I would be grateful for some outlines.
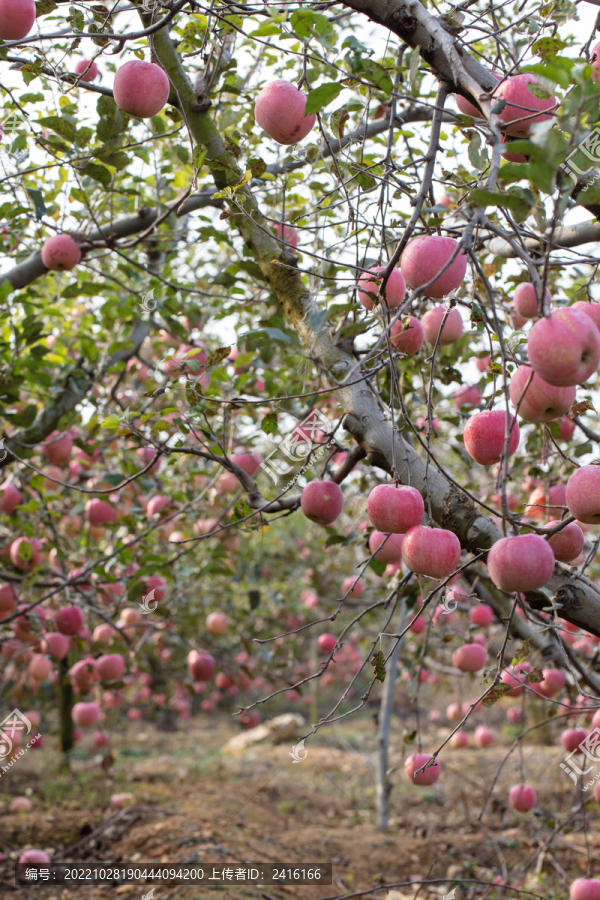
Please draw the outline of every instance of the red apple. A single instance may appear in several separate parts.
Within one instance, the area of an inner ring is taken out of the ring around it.
[[[435,279],[424,291],[424,295],[436,299],[441,299],[459,288],[465,277],[467,266],[467,258],[461,249],[445,271],[436,278],[436,274],[446,265],[458,248],[458,242],[453,238],[434,235],[425,235],[410,240],[401,257],[401,270],[407,285],[414,290]]]
[[[556,310],[550,317],[539,319],[531,329],[528,339],[528,351],[530,364],[539,376],[550,384],[561,387],[573,386],[585,382],[598,368],[600,361],[600,334],[590,316],[570,307]]]
[[[382,277],[377,277],[379,273],[384,272],[387,266],[375,266],[362,275],[358,282],[358,299],[365,309],[370,310],[374,308],[382,282]],[[400,269],[394,267],[386,284],[386,292],[387,304],[389,308],[398,308],[402,303],[406,293],[406,284]],[[380,305],[384,303],[379,300]]]
[[[156,473],[160,469],[162,462],[162,458],[159,454],[158,451],[151,447],[142,447],[135,450],[140,462],[140,467],[145,468],[153,459],[155,461],[146,474]]]
[[[67,635],[57,632],[47,632],[44,636],[41,647],[42,651],[51,655],[58,659],[63,659],[69,651],[70,645],[70,640]]]
[[[524,784],[517,784],[510,789],[509,796],[509,803],[514,809],[520,812],[528,812],[537,804],[537,796],[535,791],[531,786]]]
[[[495,740],[493,732],[485,725],[478,725],[475,729],[474,737],[475,743],[478,747],[483,748],[493,745]]]
[[[546,489],[541,485],[535,488],[529,498],[525,508],[525,514],[533,518],[542,518],[546,516],[550,519],[558,519],[562,517],[563,510],[566,505],[566,489],[563,484],[560,483],[550,486],[546,494]]]
[[[372,523],[377,530],[384,533],[404,534],[410,528],[420,523],[424,514],[424,503],[421,495],[415,488],[407,486],[398,486],[391,484],[378,484],[369,494],[367,506],[367,513]]]
[[[527,421],[535,423],[547,422],[560,417],[569,411],[575,401],[576,391],[575,386],[559,387],[548,383],[535,372],[531,378],[533,370],[530,366],[521,365],[510,378],[509,391],[511,401],[520,416]]]
[[[439,306],[425,313],[422,320],[422,325],[425,339],[430,345],[435,345],[446,313],[446,307]],[[462,319],[459,312],[456,308],[451,308],[445,323],[441,334],[440,343],[443,346],[457,341],[463,334],[463,326]]]
[[[156,64],[135,59],[130,61],[119,67],[115,76],[113,89],[114,99],[118,107],[133,116],[140,118],[147,118],[157,115],[164,107],[167,102],[170,91],[169,79],[163,69]]]
[[[487,466],[500,462],[504,452],[507,415],[503,410],[485,410],[475,414],[469,418],[465,426],[464,433],[465,448],[469,454],[477,463]],[[517,450],[520,437],[520,430],[515,418],[512,414],[509,418],[509,429],[508,456],[512,456]]]
[[[570,308],[584,313],[590,317],[600,332],[600,303],[584,301],[576,301]]]
[[[295,248],[298,244],[299,238],[297,230],[291,226],[278,222],[273,225],[274,231],[278,237],[288,244]],[[234,347],[228,358],[229,360],[234,361],[239,353],[238,347]]]
[[[20,40],[28,35],[34,25],[36,17],[36,8],[34,0],[0,0],[0,40],[6,41]]]
[[[463,731],[456,731],[452,736],[449,741],[449,745],[454,748],[465,748],[469,746],[469,738],[467,733]]]
[[[518,313],[525,319],[532,319],[538,316],[538,301],[534,285],[529,282],[522,282],[516,287],[513,299],[514,305]],[[545,293],[546,300],[550,303],[551,299],[551,294],[547,287]]]
[[[343,494],[341,488],[336,483],[329,481],[311,481],[304,487],[301,497],[301,507],[304,514],[312,521],[322,525],[331,525],[338,517],[342,511],[343,505]]]
[[[318,649],[320,653],[330,655],[337,644],[337,636],[327,633],[323,633],[318,638]]]
[[[364,589],[364,583],[362,578],[354,576],[349,576],[343,580],[341,587],[342,592],[345,596],[348,592],[349,597],[359,598],[362,596]]]
[[[404,762],[404,768],[407,778],[411,783],[421,785],[428,786],[434,784],[439,778],[441,771],[441,765],[438,759],[432,765],[428,767],[422,772],[415,776],[415,772],[433,758],[431,754],[423,753],[416,753],[407,757]]]
[[[16,599],[12,585],[9,582],[4,584],[0,584],[0,612],[4,612],[9,613],[13,611],[16,605]]]
[[[461,551],[460,542],[453,532],[443,529],[437,529],[426,526],[417,525],[409,529],[405,535],[402,547],[402,553],[403,561],[410,570],[416,573],[434,578],[441,579],[451,574],[456,568],[460,560]]]
[[[581,523],[592,525],[600,523],[600,466],[586,465],[576,470],[570,477],[566,486],[566,504],[570,513],[576,517]]]
[[[0,508],[6,515],[12,515],[16,507],[23,503],[23,494],[12,484],[7,482],[0,489]]]
[[[570,892],[569,896],[570,900],[600,900],[600,880],[594,879],[578,878],[570,885]],[[597,781],[594,792],[596,795],[596,789],[600,789],[600,782]]]
[[[424,340],[424,333],[422,324],[415,316],[403,316],[392,324],[390,331],[390,339],[392,344],[396,350],[409,356],[416,354],[422,347]]]
[[[115,508],[107,501],[96,499],[91,499],[86,504],[84,510],[85,520],[93,526],[99,526],[114,523],[116,516]]]
[[[74,269],[80,261],[81,257],[81,249],[79,244],[68,234],[58,234],[47,240],[43,245],[41,253],[41,259],[44,266],[51,271],[65,271]]]
[[[79,607],[75,606],[61,607],[55,614],[54,618],[56,626],[59,632],[64,635],[76,635],[80,630],[84,623],[84,619],[82,611]]]
[[[92,727],[97,724],[100,718],[100,708],[97,703],[93,702],[88,703],[84,702],[78,702],[73,706],[72,713],[73,722],[81,727]]]
[[[214,677],[216,665],[215,661],[211,654],[201,651],[193,650],[188,654],[187,663],[188,671],[192,680],[197,681],[208,682]]]
[[[577,523],[573,522],[563,527],[561,531],[549,538],[548,542],[554,554],[556,560],[560,562],[570,562],[577,559],[583,549],[584,543],[584,536],[583,532]]]
[[[452,703],[448,705],[446,711],[446,715],[449,721],[458,721],[462,718],[461,707],[459,703]]]
[[[49,676],[52,669],[52,662],[49,658],[36,653],[33,656],[28,666],[28,672],[35,681],[40,682],[44,681]]]
[[[316,118],[314,114],[305,117],[306,95],[286,80],[277,79],[264,87],[257,96],[254,113],[257,124],[272,138],[279,144],[290,145],[302,140],[313,128]]]
[[[44,851],[37,849],[30,849],[19,856],[18,863],[23,865],[44,866],[49,866],[51,862],[50,857]]]
[[[125,671],[125,662],[123,656],[119,653],[115,654],[101,655],[97,660],[97,671],[102,681],[120,681]]]
[[[496,587],[508,592],[537,590],[545,585],[553,575],[555,560],[551,547],[540,535],[528,534],[503,538],[493,544],[489,551],[487,563],[490,576]]]
[[[252,451],[247,451],[241,447],[237,447],[231,457],[231,460],[248,475],[252,478],[259,472],[262,461],[262,456],[258,452]]]
[[[579,745],[584,742],[588,735],[587,729],[581,728],[573,728],[571,729],[565,729],[561,734],[561,741],[562,745],[567,752],[583,752],[579,749]]]
[[[228,618],[223,612],[214,612],[213,613],[209,613],[206,619],[206,625],[209,632],[216,635],[224,634],[228,627]]]
[[[560,440],[567,441],[571,439],[575,430],[575,422],[566,416],[562,416],[557,423],[559,427],[560,435]]]
[[[500,680],[502,684],[507,684],[513,688],[507,692],[506,696],[517,697],[523,694],[527,673],[532,670],[532,666],[529,662],[525,660],[515,666],[510,666],[504,670]]]
[[[454,393],[453,400],[457,410],[466,407],[471,408],[479,405],[482,403],[483,397],[476,386],[463,385]]]
[[[563,690],[566,684],[566,679],[563,670],[548,668],[543,670],[544,680],[538,684],[534,684],[533,687],[537,692],[548,698],[552,698],[562,690]]]
[[[540,97],[531,91],[529,85],[536,85],[536,91],[542,89],[534,74],[527,73],[506,78],[495,90],[492,99],[496,103],[501,100],[506,101],[506,106],[498,115],[504,126],[504,131],[511,136],[527,136],[533,124],[545,121],[552,118],[547,110],[554,110],[557,101],[552,96]]]
[[[146,511],[149,516],[152,517],[166,510],[171,505],[171,499],[164,495],[154,495],[147,503]]]
[[[402,558],[402,554],[401,549],[404,535],[392,534],[387,535],[376,530],[371,533],[369,540],[369,549],[376,559],[385,563],[399,563]]]
[[[487,655],[485,649],[475,642],[471,644],[465,644],[456,649],[452,656],[452,662],[453,666],[463,672],[477,672],[485,667]]]
[[[469,612],[469,618],[472,623],[481,627],[488,627],[494,621],[494,611],[490,606],[484,603],[482,603],[477,606],[470,609]]]
[[[100,678],[97,668],[96,661],[90,657],[79,661],[72,666],[69,673],[74,686],[82,693],[86,693],[93,688],[95,684],[99,682]]]
[[[99,71],[95,61],[91,61],[83,59],[78,61],[75,67],[75,72],[82,75],[82,82],[92,82],[99,77]]]

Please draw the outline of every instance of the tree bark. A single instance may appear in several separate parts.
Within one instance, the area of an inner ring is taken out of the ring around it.
[[[389,744],[391,728],[391,721],[398,663],[405,638],[397,640],[386,668],[386,676],[382,690],[378,723],[378,755],[376,792],[377,810],[377,826],[384,831],[388,830],[389,821],[390,797],[392,786],[389,776]],[[398,633],[405,625],[405,602],[403,598],[400,602]]]

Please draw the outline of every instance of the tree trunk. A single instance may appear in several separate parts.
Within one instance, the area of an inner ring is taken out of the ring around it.
[[[386,675],[383,686],[379,713],[377,783],[376,787],[377,809],[377,824],[380,829],[387,830],[389,819],[389,801],[392,785],[388,775],[389,765],[389,744],[394,695],[398,663],[404,639],[398,640],[386,667]],[[399,619],[400,631],[403,625],[405,617],[405,602],[402,598],[400,604]]]
[[[68,655],[60,661],[58,669],[59,709],[60,747],[62,754],[61,768],[69,769],[69,754],[74,745],[74,725],[72,717],[73,699],[73,687],[69,675],[69,668]]]
[[[320,679],[313,679],[310,683],[310,694],[311,698],[310,709],[311,723],[316,724],[319,720],[319,714],[318,691],[320,684]],[[311,672],[318,672],[319,664],[318,637],[316,633],[312,640],[311,650],[310,657]]]

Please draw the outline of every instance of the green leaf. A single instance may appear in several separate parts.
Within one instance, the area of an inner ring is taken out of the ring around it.
[[[267,165],[263,159],[259,157],[252,157],[248,159],[247,164],[248,169],[252,172],[252,177],[258,178],[266,171]]]
[[[378,576],[382,576],[386,569],[387,568],[387,564],[375,558],[370,561],[370,567]]]
[[[255,337],[259,337],[264,336],[268,337],[272,340],[290,343],[292,342],[292,338],[279,329],[271,327],[266,327],[253,330],[240,335],[240,338]]]
[[[391,92],[393,88],[393,82],[387,70],[380,64],[372,60],[364,60],[361,74],[364,79],[370,82],[380,91],[387,94]],[[412,52],[416,54],[419,59],[418,51],[416,50]]]
[[[525,640],[521,649],[514,657],[511,662],[512,666],[516,666],[523,661],[529,657],[531,651],[530,644],[529,640]]]
[[[271,434],[277,432],[278,428],[278,421],[277,412],[274,410],[270,410],[263,418],[261,422],[261,430],[267,434]]]
[[[49,128],[67,140],[71,141],[75,137],[76,131],[75,126],[62,117],[56,115],[52,115],[41,118],[37,122],[46,128]]]
[[[251,514],[252,510],[245,499],[241,498],[235,505],[232,512],[231,516],[234,521],[242,519]]]
[[[225,359],[228,357],[231,351],[231,346],[223,348],[219,348],[210,354],[207,359],[204,365],[205,369],[218,365]]]
[[[251,610],[257,609],[260,604],[260,591],[256,589],[252,589],[248,591],[248,595],[250,607]]]
[[[328,316],[328,310],[323,310],[318,312],[314,312],[310,314],[308,323],[309,327],[312,331],[319,332]]]
[[[380,650],[375,652],[371,658],[371,663],[373,667],[376,680],[382,684],[385,680],[386,675],[385,662],[385,658],[383,652]]]
[[[469,196],[470,201],[473,205],[485,207],[490,206],[504,207],[525,216],[529,213],[530,205],[524,198],[510,193],[503,194],[498,192],[493,192],[483,189],[474,189]]]
[[[512,689],[511,685],[505,684],[498,684],[488,693],[482,701],[482,705],[487,708],[491,707],[493,705]]]
[[[309,115],[318,112],[335,99],[343,89],[343,85],[336,82],[328,82],[309,92],[307,99],[305,110],[305,115]]]
[[[111,174],[105,166],[95,163],[88,163],[80,170],[83,175],[91,177],[94,180],[100,183],[105,187],[109,186],[111,182]]]
[[[43,196],[40,190],[32,188],[26,187],[26,191],[33,203],[37,220],[40,220],[43,216],[47,214],[47,208],[46,208]]]
[[[315,39],[325,47],[331,48],[335,47],[336,33],[335,29],[325,16],[320,13],[314,12],[309,9],[302,8],[294,11],[290,17],[289,22],[293,30],[298,37],[308,42],[312,39]]]
[[[49,14],[58,8],[57,4],[52,0],[36,0],[35,7],[36,5],[36,18],[40,16]]]
[[[343,137],[345,129],[345,125],[349,118],[349,111],[347,106],[343,106],[332,113],[331,114],[329,120],[329,125],[332,132],[335,137],[341,140]]]
[[[119,420],[116,414],[112,414],[103,420],[100,427],[111,430],[116,430],[119,426]]]

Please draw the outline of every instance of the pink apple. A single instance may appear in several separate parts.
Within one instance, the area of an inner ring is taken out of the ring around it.
[[[516,810],[520,812],[528,812],[537,804],[537,796],[535,791],[531,786],[524,784],[517,784],[510,789],[509,796],[509,804]]]
[[[43,245],[41,253],[42,264],[50,271],[65,271],[74,269],[80,261],[81,257],[81,249],[79,244],[68,234],[58,234],[46,241]]]
[[[561,387],[573,386],[585,382],[598,368],[600,361],[600,334],[591,317],[570,307],[556,310],[547,318],[541,318],[533,325],[528,338],[528,352],[530,364],[539,376],[550,384]]]
[[[405,535],[402,547],[402,553],[403,561],[410,570],[416,573],[434,578],[441,579],[451,574],[456,568],[460,560],[461,551],[460,542],[453,532],[443,529],[437,529],[426,526],[417,525],[409,529]]]
[[[556,103],[555,97],[540,97],[531,91],[530,86],[536,85],[536,90],[542,88],[533,74],[527,73],[506,78],[495,91],[492,98],[495,103],[501,100],[506,101],[506,106],[498,115],[504,126],[504,131],[511,136],[527,136],[532,125],[553,118],[547,110],[554,110]]]
[[[392,324],[390,331],[390,339],[392,344],[396,350],[409,356],[416,354],[422,347],[424,340],[424,331],[420,321],[415,316],[403,316]]]
[[[452,659],[453,666],[463,672],[475,672],[479,671],[485,667],[487,656],[485,649],[476,643],[462,645],[453,652]]]
[[[247,710],[242,713],[239,718],[241,726],[247,729],[255,728],[259,724],[261,719],[260,712],[257,710]]]
[[[257,96],[254,113],[257,124],[272,138],[279,144],[290,145],[302,140],[313,128],[316,118],[314,114],[306,116],[304,112],[306,103],[306,95],[292,84],[282,79],[277,79],[264,87]]]
[[[37,849],[30,849],[19,856],[18,863],[24,865],[45,866],[49,866],[51,862],[50,857],[44,851]]]
[[[523,718],[523,713],[520,707],[509,707],[506,712],[506,717],[510,723],[520,723]]]
[[[343,505],[343,494],[341,488],[336,483],[329,481],[311,481],[304,487],[301,497],[301,507],[304,515],[312,521],[322,525],[331,525],[338,517],[342,511]]]
[[[92,736],[92,740],[95,747],[100,748],[108,746],[109,742],[109,737],[105,732],[99,731],[95,731]]]
[[[69,673],[74,686],[82,693],[86,693],[93,688],[100,678],[97,668],[96,660],[90,657],[79,661],[72,666]]]
[[[559,427],[560,435],[560,440],[567,441],[571,439],[575,430],[575,422],[566,416],[562,416],[557,423]]]
[[[481,627],[488,627],[494,621],[494,611],[490,606],[484,603],[482,603],[477,606],[470,609],[469,612],[469,618],[472,623]]]
[[[4,584],[0,584],[0,612],[4,612],[9,613],[13,611],[16,605],[16,599],[12,585],[9,582]]]
[[[146,594],[147,594],[153,591],[153,599],[160,603],[165,598],[167,591],[167,584],[165,580],[159,576],[150,576],[145,579],[145,584]]]
[[[446,307],[439,306],[425,313],[422,320],[422,325],[425,339],[430,345],[435,345],[446,314]],[[459,312],[456,308],[451,308],[442,331],[440,341],[440,345],[444,346],[456,341],[464,334],[462,319]]]
[[[551,548],[541,535],[528,534],[503,538],[493,544],[488,553],[487,563],[490,576],[496,587],[508,592],[523,592],[540,589],[551,579],[554,569],[555,559]]]
[[[364,589],[364,583],[361,577],[349,576],[342,581],[341,589],[344,596],[348,593],[349,597],[359,598],[362,596]]]
[[[570,900],[600,900],[600,880],[594,879],[578,878],[570,886],[570,891],[569,896]],[[596,788],[600,789],[600,782],[597,781],[594,792],[596,795]]]
[[[425,622],[422,616],[417,617],[412,623],[410,627],[410,631],[416,634],[421,634],[425,627]]]
[[[92,727],[97,724],[100,718],[100,708],[97,703],[93,702],[88,703],[84,702],[78,702],[73,706],[72,713],[73,722],[81,727]]]
[[[462,717],[461,711],[461,707],[459,703],[452,703],[448,705],[446,711],[446,715],[449,721],[459,721]]]
[[[68,433],[60,437],[60,432],[55,431],[50,434],[45,442],[40,445],[40,451],[53,466],[59,466],[70,459],[73,449],[73,441]],[[60,471],[58,475],[59,481],[62,477]],[[53,484],[52,486],[55,490],[58,486]]]
[[[358,296],[360,302],[366,310],[372,310],[378,297],[378,293],[382,285],[382,277],[377,277],[378,273],[385,272],[386,266],[375,266],[361,276],[358,282]],[[406,293],[406,284],[400,269],[394,267],[386,284],[386,292],[387,304],[389,308],[398,308],[402,303]],[[377,304],[383,306],[383,301],[379,300]]]
[[[435,279],[424,291],[424,295],[436,299],[441,299],[459,288],[465,277],[467,266],[467,258],[461,249],[443,273],[435,277],[454,255],[458,247],[458,242],[453,238],[434,235],[425,235],[410,240],[402,254],[401,263],[401,271],[408,286],[415,290]]]
[[[544,487],[540,485],[534,489],[529,498],[525,510],[525,514],[533,518],[542,518],[546,516],[550,519],[558,519],[562,517],[563,510],[566,505],[566,489],[563,484],[559,483],[550,487],[547,493]]]
[[[468,419],[464,431],[464,439],[465,447],[470,456],[479,464],[487,466],[500,462],[504,452],[507,415],[503,410],[485,410],[475,414]],[[515,418],[512,414],[509,418],[509,429],[508,456],[512,456],[517,450],[520,437],[520,430]]]
[[[91,499],[86,504],[84,510],[85,520],[93,526],[100,526],[114,523],[116,516],[115,508],[107,501],[96,499]]]
[[[231,460],[248,475],[252,478],[259,472],[262,461],[262,456],[258,452],[252,451],[247,451],[243,448],[237,447],[231,457]]]
[[[569,411],[575,401],[576,391],[575,386],[563,387],[552,385],[545,381],[535,372],[531,378],[533,370],[530,366],[522,365],[514,372],[510,380],[509,391],[511,402],[522,418],[529,422],[538,423],[547,422],[560,417]]]
[[[573,522],[563,527],[561,531],[549,538],[548,542],[554,554],[556,560],[560,562],[570,562],[577,559],[583,550],[584,542],[584,536],[583,532],[577,523]]]
[[[600,303],[584,301],[577,301],[571,305],[570,309],[572,309],[585,314],[590,317],[600,332]]]
[[[41,551],[42,542],[35,538],[31,538],[21,537],[12,542],[9,553],[11,563],[19,569],[26,569],[29,571],[40,565],[43,559]]]
[[[469,746],[469,738],[467,733],[463,731],[456,731],[452,736],[449,741],[449,745],[454,748],[465,748]]]
[[[337,644],[337,636],[327,633],[319,635],[318,642],[317,640],[319,652],[323,654],[330,655]]]
[[[562,690],[563,690],[566,684],[566,679],[562,670],[549,668],[543,670],[544,680],[532,686],[537,692],[548,698],[552,698]]]
[[[385,563],[393,563],[400,562],[402,558],[402,554],[401,549],[404,535],[392,534],[387,535],[376,530],[371,533],[369,540],[369,549],[376,559]]]
[[[135,801],[135,796],[131,793],[118,793],[112,795],[110,799],[110,805],[112,810],[119,810],[133,805]]]
[[[476,386],[462,385],[455,393],[453,399],[455,405],[458,410],[464,407],[472,408],[482,403],[483,397]]]
[[[16,507],[23,503],[23,495],[13,484],[6,482],[0,489],[0,508],[6,515],[12,515]]]
[[[156,64],[135,59],[128,62],[118,68],[114,81],[113,91],[116,104],[119,108],[133,116],[140,118],[147,118],[157,115],[164,107],[167,102],[170,91],[169,79],[163,69]]]
[[[475,728],[474,739],[475,743],[478,747],[483,748],[491,746],[494,744],[495,738],[493,733],[487,726],[479,725]]]
[[[118,654],[101,655],[97,660],[97,670],[100,678],[103,682],[108,681],[120,681],[125,671],[125,662],[123,656]]]
[[[30,812],[33,808],[33,803],[29,798],[25,797],[15,797],[10,801],[8,808],[9,812]]]
[[[527,322],[527,320],[525,319],[517,312],[513,302],[512,301],[508,303],[508,318],[511,325],[513,329],[518,330],[522,329]]]
[[[501,142],[504,146],[500,153],[502,157],[509,162],[521,164],[528,162],[528,157],[521,153],[517,153],[508,149],[512,141],[505,135],[501,135]],[[515,327],[521,327],[520,325]]]
[[[561,741],[562,745],[567,752],[572,752],[574,751],[583,752],[579,750],[579,745],[587,738],[588,734],[587,730],[583,728],[573,728],[571,729],[565,729],[561,734]]]
[[[201,651],[193,650],[188,654],[187,663],[188,671],[192,680],[197,681],[208,682],[214,677],[216,665],[215,661],[211,654]]]
[[[534,285],[529,282],[523,282],[518,284],[515,290],[513,299],[514,305],[518,313],[525,319],[532,319],[538,316],[538,301]],[[546,300],[550,305],[551,297],[550,291],[546,288],[545,293]]]
[[[478,357],[476,360],[476,367],[480,373],[486,372],[489,368],[491,360],[491,355],[487,355],[483,357]]]
[[[415,488],[407,486],[398,486],[391,484],[378,484],[369,494],[367,505],[367,513],[372,523],[377,530],[384,533],[404,534],[410,528],[420,523],[424,514],[424,503],[421,495]]]
[[[133,707],[128,710],[127,714],[127,718],[131,721],[139,721],[142,716],[141,710],[137,708]]]
[[[82,75],[82,81],[87,82],[93,82],[99,75],[99,71],[95,61],[91,61],[83,59],[83,60],[78,61],[75,67],[75,72]]]
[[[151,447],[142,447],[135,450],[140,462],[140,467],[145,468],[154,460],[155,460],[154,464],[149,469],[147,474],[155,473],[159,470],[162,464],[162,456],[159,455],[158,451]]]
[[[475,118],[481,119],[484,118],[480,110],[466,98],[459,94],[456,94],[456,103],[459,110],[462,114]],[[502,77],[489,69],[488,70],[498,81],[502,81]]]
[[[35,710],[29,710],[25,711],[24,715],[31,723],[33,728],[39,728],[41,721],[41,717],[40,713]]]
[[[76,635],[80,630],[84,623],[84,619],[82,611],[79,607],[75,606],[61,607],[55,614],[54,618],[57,629],[63,635]]]
[[[25,612],[14,620],[12,624],[13,630],[17,639],[26,643],[33,643],[37,641],[40,636],[40,631],[44,626],[47,615],[46,611],[42,606],[37,606],[33,609]],[[27,610],[27,604],[21,604],[18,608],[18,612]]]
[[[295,248],[298,244],[299,239],[297,230],[291,226],[278,222],[274,224],[273,228],[277,236],[285,242]],[[236,346],[232,351],[228,358],[232,361],[236,359],[239,352],[238,348]]]
[[[533,667],[529,662],[525,660],[515,666],[510,666],[504,670],[500,679],[501,683],[511,686],[512,689],[506,693],[506,696],[514,697],[518,697],[522,695],[524,691],[524,686],[527,682],[526,678],[527,673],[531,671]]]
[[[57,632],[47,632],[44,636],[41,647],[44,652],[49,654],[58,659],[63,659],[68,653],[70,646],[70,640],[67,635]]]
[[[592,525],[600,523],[600,466],[586,465],[576,470],[570,477],[566,486],[566,504],[570,513],[576,517],[582,523]]]
[[[34,25],[36,17],[36,8],[34,0],[0,0],[0,40],[7,41],[20,40],[28,35]]]
[[[113,628],[107,623],[102,623],[94,628],[92,635],[92,642],[97,643],[105,644],[109,643],[116,634]]]
[[[404,768],[407,778],[411,783],[421,785],[428,786],[434,784],[439,778],[441,771],[441,763],[437,760],[422,772],[415,776],[415,772],[433,758],[431,754],[425,753],[416,753],[407,757],[404,762]]]
[[[229,624],[227,616],[221,612],[213,612],[208,614],[206,621],[206,625],[209,632],[215,635],[223,634],[227,629]]]
[[[28,672],[35,681],[40,682],[44,681],[49,676],[52,669],[52,662],[49,658],[36,653],[32,658],[28,666]]]

